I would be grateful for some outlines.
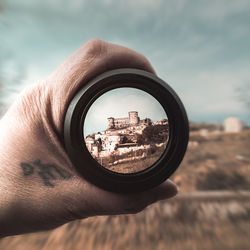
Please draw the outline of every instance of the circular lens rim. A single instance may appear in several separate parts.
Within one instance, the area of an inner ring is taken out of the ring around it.
[[[91,80],[80,89],[69,104],[64,121],[64,143],[66,151],[75,167],[77,172],[88,181],[101,188],[109,191],[121,193],[128,193],[144,191],[158,185],[164,181],[177,169],[185,154],[189,138],[189,128],[187,115],[184,107],[180,99],[172,88],[165,82],[156,76],[146,71],[135,69],[126,68],[108,71]],[[122,87],[130,87],[139,89],[146,92],[155,98],[161,104],[167,115],[169,123],[169,136],[167,145],[164,151],[158,160],[151,166],[139,172],[125,173],[115,172],[107,169],[101,165],[93,158],[88,150],[84,141],[83,128],[86,115],[91,105],[103,94],[113,89],[121,88]]]

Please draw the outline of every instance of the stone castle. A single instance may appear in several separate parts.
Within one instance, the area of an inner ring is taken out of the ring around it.
[[[109,117],[107,127],[104,131],[89,135],[86,137],[85,142],[88,149],[94,157],[107,157],[112,153],[116,153],[122,155],[123,153],[127,153],[131,151],[135,151],[140,149],[145,150],[151,146],[149,145],[138,145],[138,136],[142,134],[144,129],[150,125],[154,126],[159,125],[168,125],[168,119],[163,119],[159,121],[153,122],[150,118],[140,119],[137,111],[128,111],[128,117],[123,118],[119,118]]]
[[[148,124],[152,121],[148,118],[143,119],[145,120],[140,120],[140,118],[137,111],[131,111],[129,112],[128,113],[128,117],[124,118],[117,118],[109,117],[108,120],[108,129],[114,129],[125,128],[129,126],[132,126],[140,124]]]

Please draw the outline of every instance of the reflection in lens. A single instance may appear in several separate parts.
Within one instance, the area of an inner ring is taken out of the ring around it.
[[[144,170],[151,166],[160,158],[166,147],[169,136],[169,126],[167,116],[164,110],[160,104],[156,99],[146,92],[135,88],[119,88],[107,92],[98,98],[89,109],[84,122],[84,135],[85,143],[92,157],[98,161],[100,165],[112,171],[120,173],[133,173]]]

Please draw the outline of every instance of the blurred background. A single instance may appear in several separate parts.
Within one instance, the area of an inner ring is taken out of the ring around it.
[[[149,207],[137,215],[110,216],[94,218],[70,223],[52,231],[4,238],[0,240],[0,249],[150,249],[172,249],[176,250],[197,249],[201,250],[224,249],[250,249],[250,100],[250,1],[218,0],[204,1],[178,0],[174,1],[166,0],[71,0],[42,0],[0,0],[0,114],[2,115],[24,87],[46,77],[60,63],[88,40],[95,37],[132,48],[145,55],[151,62],[160,77],[169,83],[180,96],[188,112],[191,130],[188,151],[181,165],[172,178],[178,184],[180,191],[178,196],[169,201],[163,201]]]

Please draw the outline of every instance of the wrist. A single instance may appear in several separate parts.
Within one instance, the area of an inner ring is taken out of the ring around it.
[[[22,127],[22,123],[18,126],[12,123],[8,116],[4,121],[0,120],[0,216],[0,237],[33,232],[43,230],[47,230],[64,223],[63,216],[60,216],[60,212],[66,210],[65,198],[68,188],[69,182],[72,176],[72,170],[68,169],[69,164],[63,164],[62,158],[63,154],[57,156],[56,153],[63,151],[55,141],[36,131],[39,129],[31,129],[31,126]]]
[[[15,201],[17,197],[16,196],[15,186],[10,181],[11,177],[7,175],[9,174],[3,172],[1,166],[0,168],[1,173],[0,180],[0,238],[6,236],[12,235],[15,223],[12,223],[12,212],[15,205],[14,205],[16,201]],[[0,160],[1,162],[1,158],[0,156]]]

